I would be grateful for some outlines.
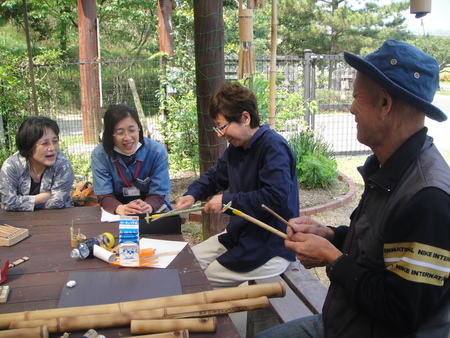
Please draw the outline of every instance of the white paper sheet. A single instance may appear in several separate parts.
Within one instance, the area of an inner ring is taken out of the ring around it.
[[[120,215],[112,214],[106,211],[102,208],[101,209],[101,222],[119,222],[120,220]]]
[[[175,241],[161,240],[146,238],[140,238],[140,249],[146,249],[151,248],[156,250],[154,255],[162,255],[158,259],[158,263],[149,267],[160,268],[164,269],[169,265],[181,250],[186,246],[187,242]],[[167,253],[170,253],[170,255],[163,255]]]

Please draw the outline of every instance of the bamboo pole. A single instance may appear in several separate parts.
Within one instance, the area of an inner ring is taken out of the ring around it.
[[[247,311],[260,308],[267,308],[269,303],[266,296],[256,298],[244,299],[214,303],[175,307],[169,307],[150,310],[116,314],[112,316],[111,314],[85,315],[66,317],[57,317],[49,319],[34,320],[28,321],[14,321],[10,323],[9,329],[30,328],[40,326],[47,326],[50,333],[75,331],[92,328],[106,328],[124,326],[130,325],[132,320],[157,320],[161,319],[170,320],[185,318],[202,317],[206,317],[242,311]],[[172,331],[177,329],[168,329]]]
[[[146,334],[144,335],[124,337],[125,338],[171,338],[175,337],[180,338],[189,338],[189,331],[186,329],[182,329],[184,330],[179,330],[170,332],[166,332],[153,334]]]
[[[7,330],[1,330],[0,333],[0,338],[18,338],[16,337],[25,338],[48,338],[49,336],[49,332],[47,327],[45,326],[38,326],[40,327],[26,328]]]
[[[155,221],[162,218],[187,213],[198,211],[203,211],[203,210],[205,206],[195,206],[197,207],[192,207],[187,209],[179,210],[173,210],[166,213],[154,214],[151,215],[147,214],[146,219],[146,220],[148,224],[150,220]]]
[[[277,43],[277,0],[272,0],[272,11],[271,34],[271,50],[270,67],[269,90],[269,123],[271,128],[275,128],[276,104],[276,73]]]
[[[21,321],[47,319],[52,319],[58,317],[72,317],[74,313],[81,313],[86,316],[92,316],[96,315],[107,314],[112,317],[117,314],[137,311],[157,309],[169,305],[174,307],[192,305],[214,303],[233,300],[255,298],[263,296],[272,297],[284,297],[286,293],[286,289],[283,282],[270,283],[230,288],[225,291],[221,290],[214,290],[182,295],[163,297],[141,300],[118,303],[98,305],[63,308],[0,314],[0,329],[7,329],[12,321]]]
[[[207,318],[190,318],[186,319],[166,320],[133,320],[130,327],[132,335],[146,333],[155,333],[175,330],[186,329],[190,332],[215,332],[217,327],[217,321],[215,317],[211,317]]]
[[[222,211],[223,212],[228,209],[229,209],[233,212],[232,213],[245,219],[269,231],[273,233],[286,240],[290,238],[284,233],[278,230],[263,222],[262,222],[255,218],[242,212],[242,211],[235,209],[231,207],[231,202],[226,205],[224,205],[224,207]]]

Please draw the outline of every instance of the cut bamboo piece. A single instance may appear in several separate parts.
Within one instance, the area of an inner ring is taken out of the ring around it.
[[[124,337],[125,338],[171,338],[175,337],[180,338],[189,338],[189,331],[186,329],[182,330],[179,330],[171,332],[167,332],[152,334],[148,334],[144,335]]]
[[[169,331],[180,330],[186,329],[190,332],[215,332],[217,325],[217,321],[215,317],[210,317],[208,318],[192,318],[184,319],[162,320],[132,320],[130,328],[132,335],[146,333],[157,333]]]
[[[49,336],[49,332],[47,327],[45,326],[40,326],[42,327],[25,328],[21,329],[5,330],[0,331],[0,337],[3,338],[18,338],[16,337],[25,338],[48,338]]]
[[[92,316],[106,314],[113,317],[117,314],[156,309],[169,306],[175,307],[202,304],[214,303],[233,300],[255,298],[263,296],[272,297],[284,297],[286,293],[286,289],[283,282],[271,283],[230,288],[225,291],[221,290],[217,290],[205,291],[197,293],[164,297],[142,300],[118,303],[99,305],[51,309],[32,311],[0,314],[0,329],[7,329],[11,322],[25,321],[47,319],[53,319],[59,317],[73,317],[74,314],[81,313],[85,316]]]
[[[57,317],[49,319],[34,320],[28,321],[12,321],[9,329],[26,328],[46,325],[50,333],[69,331],[76,331],[93,327],[98,328],[104,328],[130,325],[132,320],[140,320],[173,319],[197,317],[207,317],[241,311],[248,311],[254,309],[268,307],[268,300],[266,296],[256,298],[244,299],[231,301],[205,304],[177,307],[170,307],[151,310],[117,314],[111,316],[110,314],[88,315],[65,317]]]

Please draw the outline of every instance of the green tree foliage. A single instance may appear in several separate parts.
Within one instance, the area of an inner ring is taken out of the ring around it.
[[[446,66],[450,64],[450,54],[449,50],[450,46],[450,37],[443,37],[437,36],[425,35],[423,36],[415,36],[411,38],[408,42],[409,42],[422,50],[427,53],[434,56],[438,61],[442,71]]]
[[[3,125],[2,128],[5,138],[0,141],[1,150],[0,151],[0,164],[16,150],[15,141],[16,131],[26,115],[29,99],[29,92],[23,90],[23,79],[26,78],[18,66],[23,59],[19,56],[13,54],[7,51],[1,51],[0,57],[2,61],[0,64],[0,111]]]
[[[278,0],[278,55],[302,55],[305,49],[312,49],[315,54],[341,54],[344,50],[363,55],[372,51],[388,38],[416,42],[439,60],[443,64],[449,48],[448,39],[439,44],[430,41],[425,44],[425,39],[417,39],[406,30],[405,19],[402,13],[409,5],[409,1],[389,2],[378,0],[367,1],[357,0]],[[157,0],[105,0],[97,2],[97,12],[99,20],[101,51],[102,56],[139,54],[152,55],[159,51]],[[77,57],[78,53],[78,15],[77,2],[72,0],[27,0],[33,45],[54,49],[59,48],[63,56]],[[184,49],[187,45],[192,46],[194,38],[193,0],[177,0],[172,15],[175,48],[186,55],[194,55],[191,50]],[[254,10],[254,43],[256,55],[268,55],[270,51],[271,15],[271,4],[269,0],[263,8]],[[236,55],[240,49],[237,1],[225,0],[223,9],[225,41],[224,52],[229,55]],[[23,30],[23,0],[0,0],[0,25],[10,23]],[[57,47],[54,41],[58,41]]]
[[[143,50],[153,54],[159,50],[158,29],[157,0],[110,0],[97,2],[97,15],[99,23],[100,38],[102,45],[102,55],[134,54],[139,55]],[[43,46],[62,49],[63,55],[74,57],[78,56],[78,13],[77,2],[72,0],[27,0],[28,16],[33,43],[39,42]],[[24,29],[23,10],[23,0],[0,0],[0,16],[4,21]],[[55,40],[59,42],[58,46],[53,45]]]
[[[392,38],[403,39],[408,36],[401,11],[405,10],[409,5],[408,1],[386,4],[381,4],[379,0],[370,1],[326,0],[279,0],[278,13],[279,31],[278,35],[281,41],[278,48],[280,54],[290,55],[295,54],[303,54],[304,49],[312,49],[314,53],[323,54],[341,54],[343,50],[348,50],[358,54],[378,47],[388,36]]]
[[[31,99],[31,87],[28,64],[28,57],[25,51],[19,51],[16,53],[6,50],[0,50],[0,111],[3,122],[3,131],[5,134],[5,140],[0,140],[1,144],[0,157],[1,162],[16,150],[15,143],[15,134],[24,117],[33,113],[34,109],[33,101]],[[55,100],[59,94],[57,86],[54,86],[54,79],[49,75],[52,71],[52,66],[35,68],[36,95],[38,98],[38,106],[49,100]],[[35,64],[54,64],[60,57],[60,52],[53,50],[42,50],[41,53],[35,56]]]

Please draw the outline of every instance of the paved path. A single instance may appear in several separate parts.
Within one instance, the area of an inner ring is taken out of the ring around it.
[[[434,142],[440,151],[450,151],[450,100],[450,96],[446,95],[441,95],[437,94],[434,99],[433,104],[442,110],[449,118],[446,122],[439,122],[426,118],[426,125],[429,130],[428,134],[434,138]]]
[[[357,130],[353,115],[349,113],[336,114],[320,115],[315,116],[315,129],[321,133],[326,141],[330,143],[337,154],[352,154],[363,151],[370,152],[369,148],[361,144],[357,140]],[[450,96],[437,94],[434,99],[433,103],[448,115],[449,120],[443,122],[439,122],[426,118],[425,124],[429,129],[428,134],[433,137],[436,145],[440,151],[450,151],[450,100]]]

